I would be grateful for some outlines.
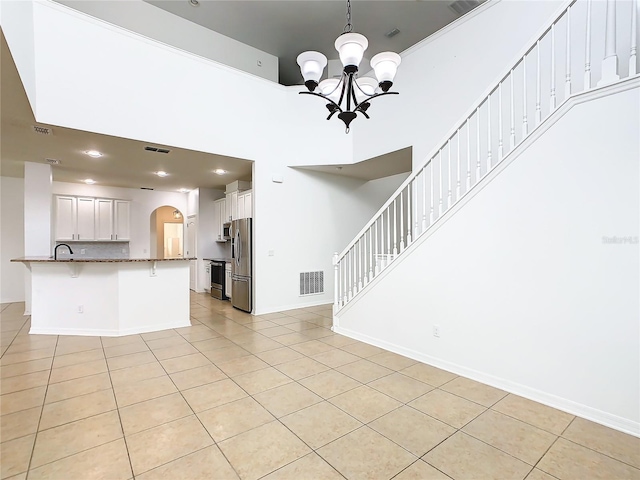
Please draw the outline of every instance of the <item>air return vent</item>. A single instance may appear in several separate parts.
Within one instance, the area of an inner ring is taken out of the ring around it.
[[[480,4],[480,0],[457,0],[449,5],[450,8],[460,15],[463,15],[469,12]]]
[[[397,28],[395,28],[385,34],[386,37],[391,38],[395,36],[400,33],[400,30]]]
[[[170,150],[162,148],[149,146],[145,146],[147,147],[144,147],[144,150],[153,152],[166,154],[170,152]]]
[[[315,272],[304,272],[300,273],[300,296],[319,294],[324,293],[324,271],[317,271]]]
[[[53,135],[53,132],[51,128],[42,126],[34,125],[33,124],[32,128],[34,132],[43,135]]]
[[[60,165],[61,161],[57,159],[47,158],[45,159],[46,163],[47,163],[51,165]]]

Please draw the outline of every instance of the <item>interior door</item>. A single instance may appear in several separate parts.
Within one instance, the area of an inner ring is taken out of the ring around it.
[[[187,231],[187,242],[185,255],[187,258],[192,257],[196,257],[196,250],[197,242],[196,244],[197,232],[197,215],[192,215],[187,217],[187,221],[186,225]],[[197,260],[190,260],[190,289],[196,291],[197,289]]]

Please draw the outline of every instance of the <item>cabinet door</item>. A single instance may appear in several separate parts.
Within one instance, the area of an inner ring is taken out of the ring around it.
[[[245,217],[243,218],[252,218],[252,193],[253,192],[249,191],[244,195],[244,211]]]
[[[114,240],[130,240],[130,201],[116,200],[114,202]]]
[[[230,210],[231,220],[235,220],[239,218],[238,215],[237,207],[238,201],[238,192],[236,191],[237,192],[232,192],[230,195],[231,199],[231,203]]]
[[[56,210],[55,221],[55,240],[66,241],[75,240],[76,226],[76,197],[56,196],[55,199]]]
[[[79,197],[77,200],[77,229],[76,240],[95,240],[95,198],[85,198]]]
[[[232,219],[231,207],[232,201],[232,194],[228,194],[226,195],[225,208],[225,214],[224,219],[225,217],[225,222],[230,222]]]
[[[114,240],[113,229],[113,200],[105,199],[96,199],[95,204],[95,236],[96,240]]]
[[[223,240],[223,225],[225,222],[225,203],[226,205],[225,199],[221,199],[214,202],[214,225],[216,240]]]
[[[244,198],[244,194],[240,194],[238,195],[237,208],[237,218],[239,219],[246,218],[245,209]]]

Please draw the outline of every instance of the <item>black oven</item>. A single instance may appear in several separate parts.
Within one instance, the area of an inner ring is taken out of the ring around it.
[[[228,298],[225,295],[225,263],[223,262],[212,261],[210,265],[211,277],[211,296],[223,300]]]

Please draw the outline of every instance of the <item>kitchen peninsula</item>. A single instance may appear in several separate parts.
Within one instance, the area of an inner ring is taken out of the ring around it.
[[[119,336],[190,326],[189,271],[189,258],[156,259],[102,258],[78,258],[22,257],[10,261],[25,263],[31,273],[31,334]]]

